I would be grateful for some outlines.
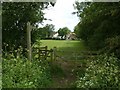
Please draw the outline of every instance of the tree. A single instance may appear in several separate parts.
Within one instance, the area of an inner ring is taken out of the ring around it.
[[[109,38],[114,36],[115,35],[119,35],[120,33],[120,31],[118,30],[120,26],[119,26],[118,22],[120,22],[119,16],[120,17],[119,13],[120,9],[119,10],[120,3],[96,3],[92,2],[94,3],[90,3],[84,2],[86,3],[80,3],[78,4],[77,2],[76,6],[78,15],[80,17],[80,21],[78,25],[77,26],[78,29],[75,31],[78,35],[79,32],[79,37],[83,39],[90,47],[96,49],[94,48],[98,49],[103,48],[105,46],[105,42],[104,42],[106,38]],[[80,8],[80,7],[84,5],[84,8]]]
[[[80,39],[80,35],[79,28],[79,24],[78,26],[79,22],[74,28],[74,32],[76,35],[76,37]]]
[[[8,49],[11,49],[11,47],[15,46],[15,48],[18,48],[18,46],[26,47],[26,25],[28,21],[30,22],[32,26],[37,26],[37,23],[43,23],[41,22],[45,19],[44,17],[44,13],[41,11],[46,8],[47,8],[49,3],[45,2],[47,3],[39,2],[40,3],[36,2],[16,2],[18,3],[14,2],[4,2],[2,6],[2,34],[3,38],[2,39],[3,44],[6,43],[10,46],[9,47]],[[32,38],[33,42],[35,41],[34,38]],[[6,45],[3,45],[3,49],[5,48],[4,46]]]
[[[108,3],[103,2],[99,3],[95,2],[87,3],[89,2],[80,3],[78,1],[76,5],[74,5],[77,9],[77,10],[76,14],[77,12],[79,19],[80,17],[80,21],[75,28],[75,32],[79,37],[80,38],[84,40],[86,44],[87,45],[91,48],[89,49],[98,50],[99,50],[107,48],[110,45],[106,44],[107,39],[109,38],[109,40],[110,40],[112,44],[113,42],[111,41],[115,39],[112,38],[119,37],[120,35],[120,29],[119,31],[120,25],[119,26],[120,18],[120,2],[116,3],[114,2],[110,3],[106,2]],[[85,6],[83,7],[81,9],[81,6]],[[113,51],[118,51],[116,50],[111,50]],[[109,51],[109,49],[106,50]],[[120,52],[117,52],[118,53],[120,53]],[[116,53],[116,52],[113,52],[115,53]]]
[[[59,37],[60,35],[62,39],[65,39],[67,34],[70,33],[70,30],[66,27],[62,28],[61,27],[58,31]]]
[[[51,24],[47,24],[44,28],[44,29],[46,33],[46,38],[52,38],[52,35],[55,28],[54,29],[55,26]]]
[[[32,32],[32,37],[34,37],[37,41],[37,39],[41,39],[52,38],[52,37],[54,30],[55,29],[53,24],[46,24],[43,28],[39,28],[33,31]]]

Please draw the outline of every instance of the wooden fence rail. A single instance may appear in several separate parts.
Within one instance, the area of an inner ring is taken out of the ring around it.
[[[50,49],[49,51],[47,46],[43,47],[41,47],[37,48],[39,47],[33,48],[33,55],[37,55],[36,54],[38,55],[37,59],[42,60],[47,60],[48,57],[51,61],[53,61],[55,57],[53,56],[55,56],[54,53],[54,49]]]
[[[64,59],[67,60],[71,59],[75,60],[79,60],[89,58],[100,54],[96,51],[78,51],[80,52],[72,51],[67,50],[69,51],[59,50],[58,51],[56,47],[55,47],[52,49],[48,50],[48,48],[46,45],[45,47],[35,48],[35,53],[38,54],[37,60],[38,59],[47,60],[48,57],[51,61],[55,60],[54,61],[58,59],[58,58],[64,60]]]

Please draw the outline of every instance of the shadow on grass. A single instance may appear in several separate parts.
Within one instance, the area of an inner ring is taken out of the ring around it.
[[[61,77],[65,76],[64,72],[60,66],[61,65],[56,64],[52,64],[51,68],[50,68],[52,76],[56,77],[59,78],[57,77]]]

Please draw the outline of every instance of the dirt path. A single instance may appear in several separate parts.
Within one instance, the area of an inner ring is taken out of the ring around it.
[[[63,71],[62,75],[53,74],[52,78],[53,82],[54,83],[50,86],[53,88],[69,88],[74,87],[74,86],[76,79],[76,75],[75,70],[76,72],[78,68],[77,67],[79,63],[75,63],[75,61],[68,61],[58,60],[54,62],[53,65],[55,65],[59,66],[62,70]]]

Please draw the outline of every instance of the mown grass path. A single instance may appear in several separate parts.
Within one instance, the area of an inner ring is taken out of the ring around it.
[[[52,70],[51,68],[52,72],[51,70],[52,74],[52,79],[53,83],[51,84],[51,88],[70,88],[75,86],[75,80],[76,82],[78,72],[82,71],[81,72],[81,74],[84,68],[82,67],[81,66],[82,63],[81,60],[75,60],[75,58],[67,59],[69,58],[62,59],[62,57],[66,56],[68,57],[72,55],[72,52],[76,52],[79,53],[81,51],[85,50],[85,48],[82,43],[83,42],[78,41],[74,41],[62,40],[41,40],[42,44],[41,42],[41,46],[48,46],[49,49],[52,49],[53,47],[57,47],[58,52],[60,53],[57,53],[61,55],[61,58],[57,58],[56,61],[55,60],[52,64]],[[60,52],[58,51],[62,51],[61,50],[65,52]]]
[[[74,88],[75,86],[75,82],[77,78],[77,74],[79,70],[80,72],[80,69],[81,69],[81,73],[83,70],[83,68],[82,68],[78,68],[79,65],[80,67],[81,63],[77,61],[76,62],[74,61],[55,61],[57,62],[53,62],[53,67],[56,68],[56,64],[58,69],[59,67],[58,71],[55,71],[55,74],[54,72],[52,76],[53,82],[51,85],[52,88]]]

